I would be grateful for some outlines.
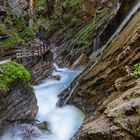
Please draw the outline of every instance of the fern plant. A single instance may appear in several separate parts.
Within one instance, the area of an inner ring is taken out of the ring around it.
[[[133,75],[136,79],[140,77],[140,62],[136,64],[133,66],[132,72],[133,70]]]

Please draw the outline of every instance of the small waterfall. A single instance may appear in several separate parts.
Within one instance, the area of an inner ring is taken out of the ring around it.
[[[118,12],[112,21],[106,28],[99,36],[95,38],[92,44],[93,48],[93,52],[90,57],[92,61],[89,66],[86,67],[84,71],[86,71],[85,74],[86,75],[95,65],[97,63],[102,52],[109,44],[123,29],[127,24],[133,15],[139,10],[140,6],[140,0],[135,0],[135,1],[124,14],[123,12],[122,14],[122,10],[124,6],[126,1],[125,0],[121,0],[118,4],[116,11],[117,12],[118,10]],[[75,89],[78,85],[78,83],[75,83],[75,80],[70,86],[71,90],[66,92],[68,93],[63,97],[61,99],[59,103],[58,102],[58,106],[62,106],[66,104],[72,95]]]
[[[118,9],[120,6],[120,9],[118,12],[117,14],[112,21],[103,32],[103,33],[98,36],[98,37],[93,40],[93,45],[92,43],[93,48],[93,52],[90,57],[92,60],[96,61],[96,59],[106,47],[107,46],[108,46],[113,39],[119,34],[128,23],[133,15],[139,10],[140,6],[140,2],[139,0],[135,0],[125,12],[122,11],[124,10],[121,10],[122,9],[129,3],[125,1],[126,0],[122,1],[121,5],[122,6],[118,5]]]
[[[138,0],[139,1],[135,2],[134,7],[130,10],[128,14],[119,27],[115,33],[114,33],[105,46],[106,46],[119,34],[127,24],[133,15],[139,10],[140,6],[140,1]]]

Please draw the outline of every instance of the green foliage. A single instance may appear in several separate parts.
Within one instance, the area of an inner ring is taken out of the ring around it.
[[[23,32],[20,33],[22,34],[20,34],[23,39],[24,37],[24,41],[28,42],[27,41],[32,37],[35,36],[35,32],[29,27],[26,27]]]
[[[80,47],[78,48],[83,47],[81,48],[86,47],[90,44],[90,41],[87,39],[83,40],[80,40],[78,43],[78,47]]]
[[[77,51],[77,53],[80,52],[84,52],[82,51],[86,52],[86,50],[92,42],[93,40],[90,39],[90,37],[98,26],[103,22],[104,22],[103,17],[104,17],[109,13],[111,9],[107,6],[105,6],[102,10],[100,15],[99,15],[91,20],[88,25],[87,25],[83,28],[75,35],[74,35],[72,40],[71,38],[71,42],[68,45],[67,47],[62,50],[62,55],[66,56],[65,55],[65,52],[67,52],[67,54],[71,52],[69,51],[72,49],[67,50],[67,48],[73,48],[74,45],[75,51]]]
[[[27,82],[29,81],[31,77],[29,72],[22,66],[24,65],[18,64],[17,63],[13,61],[2,65],[1,67],[0,65],[0,68],[2,72],[0,75],[0,93],[6,93],[9,89],[12,83],[18,81],[22,81]]]
[[[65,5],[67,7],[71,7],[76,6],[82,3],[84,1],[82,0],[64,0],[66,1],[62,4]]]
[[[138,63],[134,65],[132,70],[133,74],[133,75],[136,79],[140,77],[140,63]]]
[[[77,44],[80,44],[78,45],[83,44],[83,46],[87,46],[86,45],[88,46],[89,44],[88,45],[89,41],[90,40],[88,40],[90,36],[93,32],[93,31],[98,24],[99,24],[100,20],[101,18],[102,20],[102,17],[106,15],[109,11],[109,8],[108,7],[104,7],[104,8],[101,15],[92,20],[87,27],[82,30],[79,34],[76,39],[77,39]]]
[[[6,33],[6,26],[2,23],[0,23],[0,35],[2,35]]]
[[[34,5],[35,7],[39,7],[42,6],[46,4],[46,0],[34,0]]]
[[[4,41],[0,43],[4,46],[10,46],[15,45],[20,42],[21,43],[24,45],[25,45],[29,42],[28,41],[30,38],[35,36],[35,32],[30,28],[28,24],[28,20],[25,19],[27,18],[21,17],[20,17],[12,13],[11,10],[7,10],[7,14],[8,13],[3,23],[4,24],[0,24],[0,34],[3,33],[8,33],[9,38],[8,38]]]
[[[84,0],[64,0],[60,1],[58,0],[55,4],[55,10],[53,15],[50,20],[48,24],[47,34],[49,35],[50,34],[57,29],[59,29],[63,32],[65,33],[70,31],[67,30],[69,29],[73,26],[75,26],[80,22],[81,18],[81,17],[78,16],[81,14],[82,14],[81,9],[81,5]]]
[[[3,40],[3,45],[6,46],[10,46],[14,45],[21,40],[21,39],[17,31],[13,28],[11,28],[10,33],[9,32],[10,37],[4,41]]]
[[[75,16],[69,13],[69,14],[66,13],[62,16],[64,17],[61,17],[58,15],[54,17],[53,18],[48,25],[47,34],[48,32],[48,34],[52,32],[56,29],[60,29],[62,32],[66,32],[67,30],[68,29],[73,26],[78,22],[78,18]]]

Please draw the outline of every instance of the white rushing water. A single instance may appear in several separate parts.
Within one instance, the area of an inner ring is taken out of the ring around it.
[[[59,68],[59,67],[55,65],[56,69],[57,70],[53,72],[54,77],[55,76],[57,75],[61,77],[59,81],[58,80],[54,80],[48,79],[42,81],[42,83],[37,86],[34,86],[35,93],[37,98],[39,109],[38,113],[37,114],[36,119],[40,121],[40,122],[47,121],[50,132],[40,130],[37,128],[30,125],[25,124],[19,125],[16,129],[11,126],[7,128],[3,136],[0,139],[1,140],[26,140],[24,136],[25,136],[25,128],[29,128],[33,129],[32,134],[31,136],[26,139],[29,140],[69,140],[79,128],[81,125],[85,116],[83,112],[74,106],[70,105],[67,105],[61,108],[56,106],[56,104],[59,100],[57,96],[65,89],[69,86],[72,81],[80,74],[80,70],[72,70],[65,68]],[[14,134],[13,132],[14,129]]]

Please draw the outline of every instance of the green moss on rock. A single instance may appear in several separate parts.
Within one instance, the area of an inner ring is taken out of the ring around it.
[[[2,23],[0,23],[0,35],[2,35],[6,33],[6,26]]]
[[[2,42],[0,42],[1,45],[2,43],[2,45],[7,47],[8,46],[12,46],[18,44],[19,42],[24,45],[26,45],[28,42],[30,38],[35,37],[36,33],[34,30],[29,27],[28,21],[27,17],[28,19],[28,13],[24,18],[24,15],[21,17],[15,14],[9,9],[7,9],[7,14],[4,20],[5,21],[0,21],[0,34],[6,34],[10,37],[8,38]]]
[[[8,63],[7,63],[0,66],[1,73],[0,74],[0,93],[5,93],[9,91],[10,87],[12,84],[13,83],[19,81],[28,82],[30,80],[31,76],[29,72],[22,66],[24,65],[18,64],[17,63],[13,61]]]
[[[132,69],[133,73],[134,78],[136,78],[136,79],[140,77],[140,63],[135,64],[133,67],[133,71]]]
[[[34,5],[35,7],[39,7],[42,6],[46,4],[46,0],[34,0]]]

